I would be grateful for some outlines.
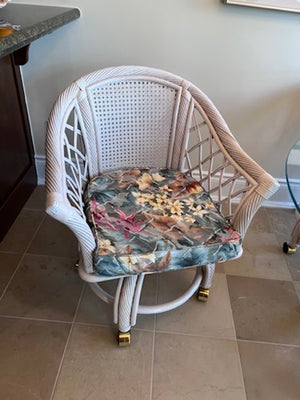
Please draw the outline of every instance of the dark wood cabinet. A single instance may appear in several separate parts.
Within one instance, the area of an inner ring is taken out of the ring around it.
[[[30,131],[19,66],[15,64],[14,54],[10,54],[0,59],[0,99],[1,103],[0,110],[0,222],[0,240],[1,240],[20,211],[36,185],[37,179],[34,160],[34,154]]]
[[[80,11],[76,8],[55,7],[24,4],[9,4],[0,10],[0,19],[20,26],[20,30],[16,30],[11,34],[0,38],[0,241],[1,241],[27,200],[37,183],[37,178],[34,159],[34,154],[29,123],[19,65],[24,65],[28,60],[28,53],[29,45],[34,41],[80,17]]]

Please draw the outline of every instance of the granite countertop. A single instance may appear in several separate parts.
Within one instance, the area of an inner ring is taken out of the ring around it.
[[[29,44],[33,41],[39,38],[80,17],[80,10],[76,8],[57,7],[19,4],[9,4],[5,7],[0,9],[0,20],[4,20],[14,25],[21,25],[21,29],[12,33],[8,36],[0,38],[0,58],[15,51]]]

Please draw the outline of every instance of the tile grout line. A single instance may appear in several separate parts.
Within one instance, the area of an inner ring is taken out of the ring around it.
[[[262,277],[251,275],[244,275],[232,272],[231,270],[230,272],[225,274],[227,276],[229,276],[243,278],[257,279],[266,280],[287,282],[291,282],[291,284],[294,280],[291,278],[292,279],[278,278],[270,277],[272,278],[266,277]],[[289,270],[288,273],[290,274]]]
[[[154,362],[155,348],[156,330],[155,332],[156,324],[156,316],[155,314],[154,325],[154,329],[152,333],[153,334],[152,343],[152,348],[151,361],[150,380],[150,388],[149,399],[152,400],[153,394],[153,386],[154,368]]]
[[[24,206],[22,210],[35,211],[45,211],[45,208],[41,208],[27,207]]]
[[[18,319],[25,320],[35,321],[42,322],[53,323],[72,324],[72,321],[59,320],[49,319],[38,318],[32,317],[20,316],[0,314],[0,318]]]
[[[224,341],[228,341],[235,342],[240,339],[238,339],[234,337],[224,337],[218,336],[206,335],[194,333],[190,333],[174,331],[160,330],[156,330],[156,332],[160,334],[171,335],[175,335],[191,337],[202,339],[217,340]]]
[[[246,400],[248,399],[246,388],[245,382],[244,371],[241,356],[239,347],[237,338],[235,341],[235,343],[236,347],[238,356],[238,360],[239,368],[241,375],[243,386],[245,397]]]
[[[248,399],[246,388],[244,374],[244,372],[241,358],[240,349],[239,351],[238,341],[236,340],[235,342],[237,351],[238,359],[239,368],[241,375],[243,386],[245,397],[246,400]]]
[[[156,326],[154,329],[138,328],[133,327],[133,330],[139,332],[144,332],[153,333],[155,329],[155,331],[160,334],[169,335],[174,335],[192,337],[203,339],[215,340],[237,342],[247,342],[257,344],[261,344],[274,345],[290,347],[300,347],[300,344],[292,344],[277,342],[270,342],[254,340],[246,339],[241,339],[232,337],[228,337],[210,336],[193,333],[189,333],[174,331],[160,330],[156,330]],[[16,316],[6,315],[0,314],[0,318],[20,319],[51,323],[73,324],[75,325],[97,327],[107,328],[111,328],[115,325],[106,324],[94,323],[78,321],[67,321],[61,320],[41,319],[32,317]]]
[[[235,337],[235,340],[237,340],[237,335],[235,323],[233,313],[230,294],[229,290],[228,281],[227,277],[230,275],[225,274],[225,278],[227,290],[229,304],[230,306],[231,316],[231,320],[234,333]]]
[[[293,282],[292,276],[291,279],[286,279],[270,277],[263,277],[246,275],[231,273],[233,272],[225,273],[226,277],[230,276],[234,277],[254,279],[265,280],[274,281],[289,282]]]
[[[72,325],[74,321],[59,320],[51,319],[47,319],[32,317],[20,316],[0,314],[0,318],[15,319],[25,320],[30,321],[44,322],[51,323],[58,323],[63,324]],[[81,326],[95,327],[108,328],[112,328],[116,325],[113,324],[97,323],[86,322],[76,321],[74,324]],[[153,329],[139,328],[135,328],[134,326],[133,331],[144,332],[153,333],[154,331]]]
[[[235,337],[234,341],[235,343],[238,356],[238,363],[242,381],[244,393],[245,395],[245,400],[247,400],[248,396],[247,395],[245,383],[244,374],[241,357],[238,344],[236,327],[235,324],[233,313],[231,300],[228,283],[227,275],[225,275],[226,284],[228,297],[230,307],[232,324]]]
[[[71,325],[70,329],[62,355],[57,372],[53,386],[51,394],[49,400],[53,400],[53,399],[57,385],[60,374],[67,350],[71,337],[75,325],[75,321],[77,317],[78,311],[80,306],[84,291],[86,285],[84,283],[82,288],[74,315]]]
[[[26,255],[32,257],[47,257],[55,259],[71,260],[73,261],[77,259],[78,257],[74,256],[76,255],[64,256],[59,256],[48,254],[34,253],[26,252]]]
[[[0,250],[0,254],[11,255],[22,255],[23,253],[24,252],[20,252],[11,250]]]
[[[300,290],[298,293],[297,283],[295,283],[300,281],[297,281],[293,280],[292,282],[297,296],[300,302]]]
[[[34,253],[26,252],[26,255],[30,256],[41,257],[50,257],[56,259],[76,260],[79,258],[74,255],[76,254],[67,256],[61,255],[56,255],[44,253]],[[76,250],[77,252],[77,247]],[[18,253],[13,253],[16,254]]]
[[[94,323],[90,322],[76,321],[76,325],[87,326],[94,327],[113,328],[116,326],[115,324],[111,323],[112,324],[106,323]],[[143,332],[147,332],[151,333],[155,330],[148,328],[140,328],[132,327],[132,331]]]
[[[290,277],[291,277],[291,281],[294,282],[294,279],[290,270],[290,267],[287,261],[286,257],[283,257],[285,262],[286,267]],[[269,222],[271,227],[272,227],[272,232],[276,231],[275,230],[274,225],[272,219],[267,210],[266,211],[267,218]],[[274,232],[275,239],[276,237],[276,241],[278,245],[278,246],[282,248],[282,243]]]
[[[33,235],[27,246],[26,246],[24,250],[21,258],[15,270],[9,280],[3,291],[1,296],[0,297],[0,301],[2,300],[9,286],[20,267],[23,261],[27,251],[30,247],[37,234],[39,229],[45,218],[45,214],[44,214]]]
[[[275,346],[282,346],[296,348],[300,348],[300,345],[294,344],[279,343],[273,342],[258,341],[254,340],[244,339],[237,339],[237,342],[251,343],[256,344],[270,345]]]
[[[154,367],[155,347],[156,332],[157,320],[157,314],[155,314],[154,317],[154,325],[153,330],[152,347],[151,362],[150,379],[150,394],[149,399],[152,400],[153,394],[153,387]],[[156,304],[158,304],[159,290],[159,278],[160,277],[156,276]]]

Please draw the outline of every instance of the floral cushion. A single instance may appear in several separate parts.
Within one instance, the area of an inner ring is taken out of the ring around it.
[[[88,220],[91,225],[95,235],[97,244],[94,254],[94,265],[98,274],[109,276],[129,275],[144,272],[164,271],[219,262],[234,258],[241,254],[241,237],[229,224],[214,206],[208,194],[204,192],[199,183],[189,176],[175,170],[163,169],[131,169],[105,173],[91,180],[85,192],[85,201]]]

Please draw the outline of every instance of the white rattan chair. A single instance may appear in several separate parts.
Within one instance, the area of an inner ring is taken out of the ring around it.
[[[79,273],[82,279],[88,282],[91,288],[102,300],[113,304],[114,322],[119,325],[119,344],[130,343],[130,328],[135,325],[137,314],[159,313],[170,310],[186,302],[198,290],[199,299],[206,299],[211,285],[215,265],[211,264],[197,268],[195,277],[190,287],[182,296],[171,302],[149,306],[139,304],[145,273],[130,276],[114,277],[119,280],[114,297],[100,287],[99,282],[112,278],[101,276],[95,272],[93,264],[94,237],[85,215],[82,194],[88,180],[102,172],[124,168],[150,166],[160,168],[168,167],[192,173],[211,196],[234,228],[244,236],[253,217],[263,201],[272,195],[278,188],[277,182],[249,157],[241,148],[212,102],[196,86],[176,75],[157,69],[135,66],[122,66],[100,70],[82,77],[70,85],[60,96],[56,102],[49,118],[46,149],[47,160],[46,177],[47,199],[47,213],[70,228],[77,238],[79,245]],[[237,206],[232,214],[232,205],[235,201]]]

